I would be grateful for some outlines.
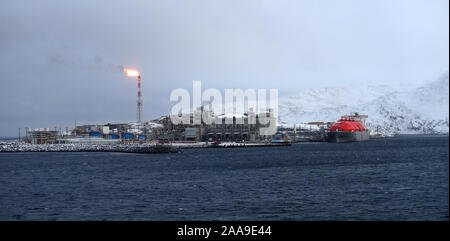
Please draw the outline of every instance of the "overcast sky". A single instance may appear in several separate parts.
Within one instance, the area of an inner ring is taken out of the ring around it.
[[[134,121],[136,117],[136,82],[127,78],[115,66],[120,65],[137,68],[141,71],[144,103],[143,119],[152,119],[169,112],[169,93],[176,88],[192,89],[192,80],[201,80],[204,88],[278,88],[282,96],[307,88],[348,85],[387,84],[398,86],[415,86],[438,77],[449,68],[449,0],[334,0],[282,1],[278,0],[224,1],[210,0],[158,1],[107,1],[93,0],[61,1],[3,0],[0,9],[0,136],[16,136],[19,127],[73,127],[75,121],[82,124],[127,121]]]

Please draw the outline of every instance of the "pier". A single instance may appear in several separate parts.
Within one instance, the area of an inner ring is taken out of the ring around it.
[[[287,146],[291,146],[291,143],[289,142],[282,142],[278,143],[223,143],[214,145],[214,144],[208,146],[208,147],[213,148],[241,148],[260,147],[268,147]]]

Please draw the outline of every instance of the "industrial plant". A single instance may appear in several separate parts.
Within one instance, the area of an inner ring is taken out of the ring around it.
[[[273,124],[276,120],[271,110],[258,114],[251,112],[240,115],[217,115],[203,107],[199,107],[190,116],[191,120],[196,115],[212,118],[211,124],[207,124],[203,121],[199,124],[174,124],[170,115],[162,116],[160,118],[148,121],[128,123],[112,123],[85,125],[78,125],[74,128],[63,132],[47,128],[27,129],[23,141],[33,144],[112,144],[177,143],[194,143],[198,142],[215,143],[221,142],[252,143],[270,142],[276,140],[290,142],[320,142],[324,141],[337,142],[362,141],[369,139],[369,132],[365,127],[365,120],[368,116],[356,114],[342,116],[338,122],[311,122],[296,126],[278,126],[276,134],[272,135],[264,135],[259,129],[264,126],[259,123],[259,119],[263,114]],[[250,119],[256,117],[256,122]]]
[[[337,142],[364,141],[369,139],[369,132],[365,127],[365,121],[368,116],[356,113],[344,116],[337,122],[312,122],[299,125],[289,126],[279,125],[275,134],[269,135],[261,130],[268,125],[273,125],[277,123],[273,109],[267,109],[256,113],[252,107],[248,112],[243,114],[217,114],[212,111],[211,105],[198,107],[193,112],[188,114],[189,123],[176,123],[172,121],[174,116],[166,115],[153,120],[142,121],[142,106],[141,75],[138,70],[120,67],[127,76],[137,80],[137,103],[136,122],[128,123],[113,123],[78,125],[71,129],[67,128],[63,132],[61,129],[39,128],[32,129],[26,128],[26,133],[23,141],[30,144],[82,144],[101,145],[116,144],[175,143],[218,143],[224,142],[233,143],[267,143],[318,142],[322,141]],[[200,122],[192,121],[200,116]],[[266,124],[260,124],[263,117]]]

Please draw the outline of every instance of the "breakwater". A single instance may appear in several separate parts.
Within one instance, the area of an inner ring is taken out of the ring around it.
[[[79,144],[81,143],[73,144],[31,144],[20,142],[0,142],[0,152],[113,152],[136,153],[176,153],[181,152],[181,149],[204,148],[232,148],[255,147],[264,147],[287,146],[292,144],[288,142],[284,143],[244,143],[228,142],[217,144],[201,142],[193,143],[186,143],[154,144],[119,144],[115,145],[109,144]]]
[[[159,145],[137,144],[106,145],[98,144],[49,144],[37,145],[21,143],[13,142],[15,143],[0,143],[0,152],[113,152],[136,153],[176,153],[180,152],[180,148],[175,146],[167,145]]]

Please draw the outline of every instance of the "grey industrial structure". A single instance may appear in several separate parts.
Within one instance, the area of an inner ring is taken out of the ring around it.
[[[42,128],[38,129],[32,130],[27,130],[26,139],[26,140],[32,144],[50,144],[57,143],[58,131],[54,130],[51,130],[47,128]]]
[[[276,125],[276,119],[272,110],[257,114],[251,110],[247,113],[239,115],[216,115],[211,111],[203,107],[199,107],[192,113],[188,117],[188,123],[174,124],[172,120],[177,116],[166,116],[160,119],[163,128],[155,131],[154,138],[159,140],[188,141],[230,141],[243,142],[241,141],[251,142],[263,140],[272,137],[260,132],[260,128],[267,126],[260,123],[261,115],[264,115],[270,124]],[[200,117],[200,123],[194,124],[194,118]],[[208,121],[204,119],[208,117]]]
[[[196,142],[200,141],[207,142],[258,142],[276,139],[282,139],[295,142],[302,141],[325,141],[328,129],[334,122],[312,122],[295,127],[278,126],[275,134],[271,135],[261,132],[261,129],[266,127],[270,124],[263,125],[260,121],[262,117],[272,125],[276,124],[276,118],[272,110],[268,110],[264,112],[257,114],[251,110],[247,113],[236,115],[214,114],[209,108],[199,107],[194,112],[187,115],[187,123],[181,123],[177,124],[173,121],[177,116],[166,115],[154,120],[140,123],[114,123],[87,125],[79,125],[74,128],[71,133],[62,134],[55,130],[45,129],[36,129],[32,131],[28,131],[25,140],[30,143],[36,144],[59,143],[81,143],[104,144],[133,143],[142,143],[154,141],[161,142]],[[364,124],[367,117],[366,115],[357,115],[358,121]],[[194,118],[199,118],[196,123]],[[347,117],[356,118],[352,115]]]
[[[216,115],[208,109],[203,107],[199,107],[194,112],[189,114],[188,123],[175,124],[172,120],[173,116],[167,115],[151,121],[139,123],[115,123],[84,125],[79,125],[74,128],[70,134],[63,134],[45,129],[30,131],[27,135],[26,140],[31,143],[39,144],[52,143],[83,143],[110,144],[122,142],[137,142],[141,143],[145,142],[154,141],[166,142],[173,141],[221,141],[252,142],[270,139],[273,136],[260,133],[260,128],[267,126],[260,123],[261,116],[263,115],[270,125],[276,125],[276,119],[272,110],[257,114],[251,110],[247,113],[239,115]],[[194,118],[200,117],[200,122],[194,125]],[[204,118],[208,118],[207,122]]]

